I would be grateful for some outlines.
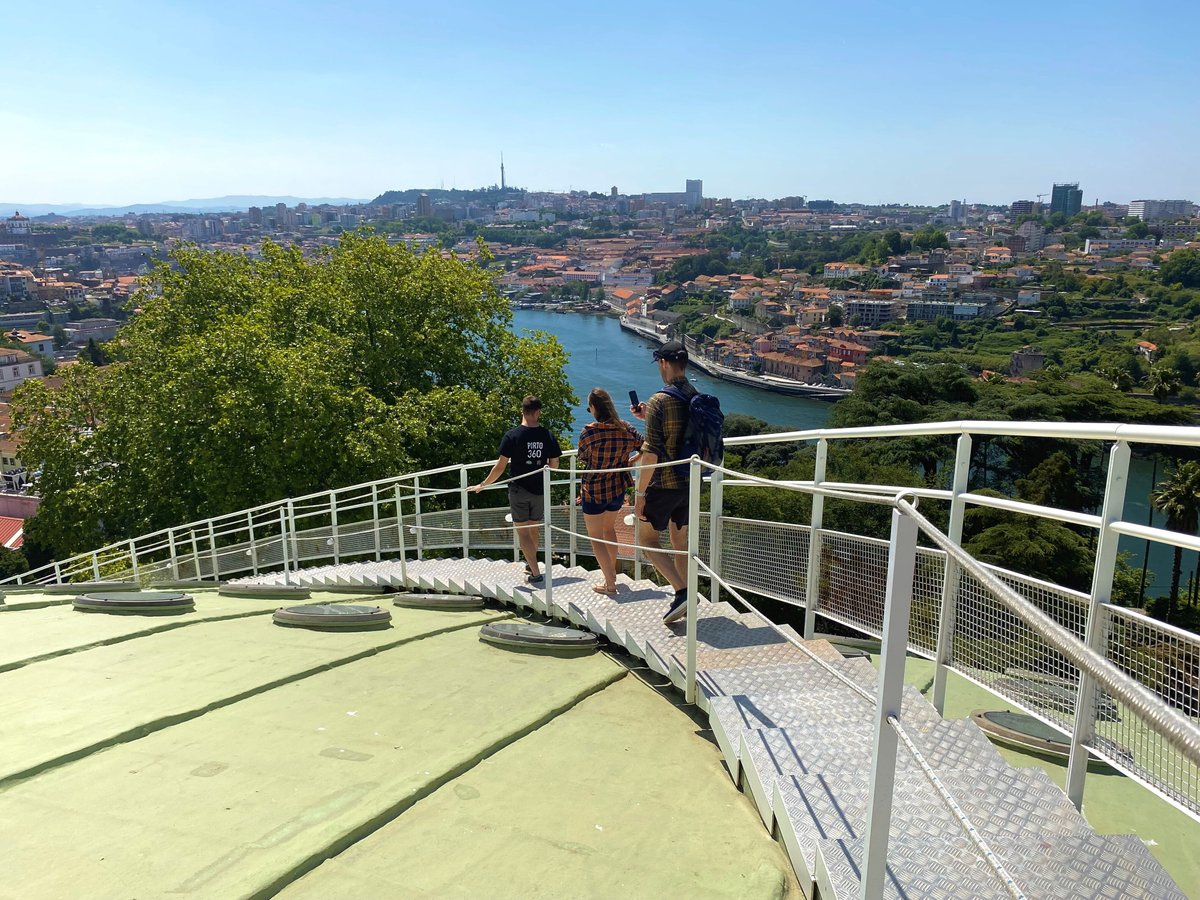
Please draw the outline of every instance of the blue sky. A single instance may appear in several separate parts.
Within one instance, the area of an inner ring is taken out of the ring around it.
[[[1200,5],[1179,2],[821,3],[497,2],[430,3],[183,0],[83,2],[8,4],[2,16],[7,79],[0,106],[8,131],[0,150],[0,199],[45,202],[131,203],[248,193],[371,198],[386,188],[475,186],[496,181],[503,150],[510,182],[533,189],[682,190],[685,177],[703,178],[706,196],[773,197],[797,194],[848,201],[945,202],[952,198],[1001,203],[1049,191],[1052,181],[1080,181],[1086,199],[1200,198]]]

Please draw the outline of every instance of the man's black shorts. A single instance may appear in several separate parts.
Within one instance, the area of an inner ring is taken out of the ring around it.
[[[651,487],[646,490],[643,516],[657,532],[666,529],[669,521],[682,528],[687,526],[689,514],[689,491],[688,487],[678,488],[669,488]]]

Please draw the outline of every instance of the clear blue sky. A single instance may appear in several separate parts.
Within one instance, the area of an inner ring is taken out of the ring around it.
[[[952,198],[1001,203],[1049,191],[1052,181],[1080,181],[1086,199],[1200,198],[1200,6],[1192,2],[865,2],[661,3],[475,2],[408,4],[375,0],[157,1],[6,3],[1,25],[7,74],[0,109],[7,127],[0,148],[0,201],[125,203],[249,193],[370,198],[388,188],[476,186],[496,181],[503,150],[510,182],[533,189],[682,190],[685,177],[703,178],[706,196],[771,197],[799,194],[849,201],[945,202]]]

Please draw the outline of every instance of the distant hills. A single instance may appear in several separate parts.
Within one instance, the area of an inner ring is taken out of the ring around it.
[[[273,206],[281,202],[290,207],[302,202],[312,206],[362,204],[366,200],[353,198],[306,198],[290,196],[258,195],[231,195],[221,197],[159,202],[155,203],[100,207],[81,204],[52,204],[0,201],[0,219],[9,218],[16,210],[31,218],[52,214],[63,216],[117,216],[135,214],[244,212],[251,206]]]

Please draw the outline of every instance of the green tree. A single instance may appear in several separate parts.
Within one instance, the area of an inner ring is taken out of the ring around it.
[[[1158,273],[1160,282],[1165,285],[1176,285],[1187,288],[1200,288],[1200,250],[1176,250],[1163,262]]]
[[[1178,373],[1173,369],[1162,365],[1152,366],[1148,375],[1142,380],[1157,401],[1163,402],[1170,396],[1178,393],[1181,384]]]
[[[135,300],[144,310],[107,347],[116,357],[115,365],[69,367],[59,393],[36,381],[21,386],[14,398],[14,421],[24,430],[24,455],[41,466],[42,507],[29,527],[37,541],[60,555],[192,519],[205,518],[268,501],[452,462],[488,458],[528,392],[543,397],[543,422],[554,431],[566,430],[574,402],[564,371],[566,356],[556,339],[543,333],[519,337],[510,330],[511,310],[482,268],[436,251],[419,256],[376,237],[350,233],[316,260],[267,242],[259,260],[183,246],[151,276],[157,291],[147,290]]]
[[[1135,239],[1142,239],[1147,237],[1150,233],[1150,229],[1144,221],[1138,220],[1127,227],[1124,234],[1126,238]]]
[[[56,350],[62,350],[68,345],[69,341],[65,330],[62,325],[55,325],[52,332],[53,345]]]
[[[1177,464],[1160,489],[1152,492],[1151,499],[1154,508],[1166,515],[1166,528],[1194,536],[1198,527],[1200,515],[1200,463],[1189,461]],[[1167,621],[1173,621],[1177,610],[1182,562],[1182,548],[1177,545],[1174,549],[1170,590],[1168,604]]]
[[[843,308],[838,304],[830,304],[827,310],[825,323],[830,327],[836,328],[843,326],[844,317]]]

